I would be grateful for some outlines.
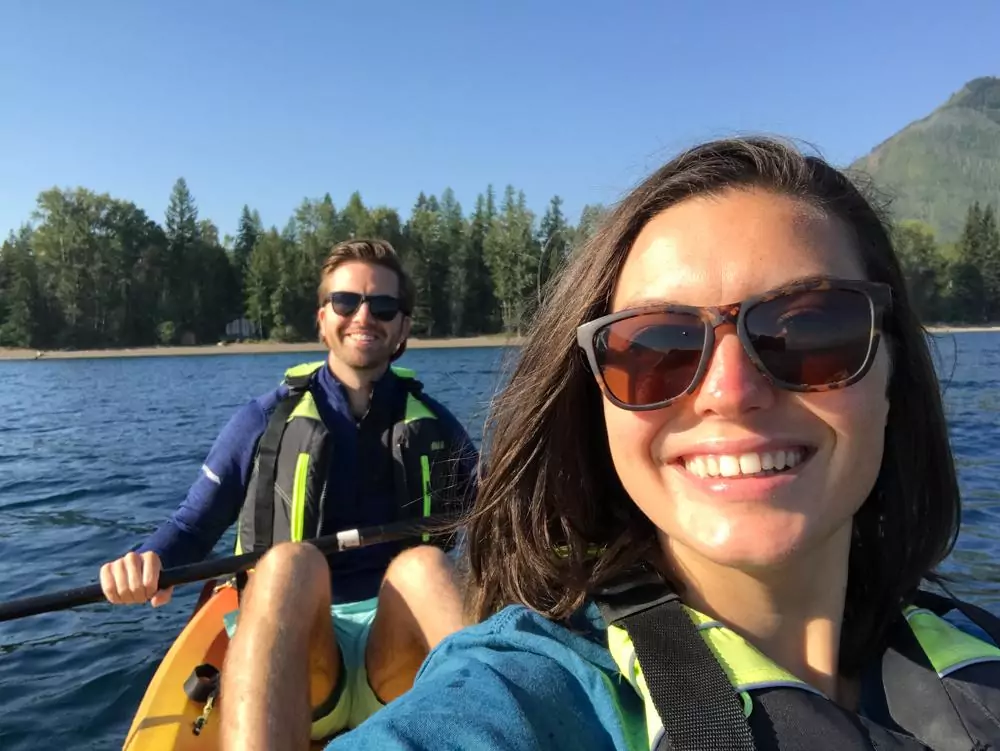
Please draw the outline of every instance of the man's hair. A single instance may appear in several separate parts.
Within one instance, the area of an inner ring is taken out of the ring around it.
[[[353,239],[339,243],[333,247],[321,269],[318,291],[318,306],[324,306],[328,293],[327,280],[336,268],[347,262],[358,261],[382,266],[396,273],[399,283],[399,296],[403,313],[408,316],[412,314],[415,298],[414,284],[405,270],[398,254],[389,242],[379,239]]]

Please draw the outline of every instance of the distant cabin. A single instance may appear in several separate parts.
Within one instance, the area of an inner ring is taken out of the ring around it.
[[[260,327],[257,322],[244,318],[240,318],[230,322],[225,329],[225,342],[242,341],[252,339],[261,339]]]

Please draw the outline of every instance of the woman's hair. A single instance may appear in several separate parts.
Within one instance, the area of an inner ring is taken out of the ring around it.
[[[480,619],[511,603],[521,603],[555,620],[566,619],[598,587],[640,562],[653,563],[658,547],[653,525],[624,492],[611,459],[598,389],[575,343],[576,326],[607,313],[620,270],[638,234],[655,215],[689,198],[742,188],[766,190],[803,200],[851,229],[867,279],[891,284],[894,302],[883,324],[892,364],[888,393],[890,406],[883,459],[875,486],[855,517],[841,648],[841,671],[851,676],[883,646],[888,630],[922,581],[951,552],[960,524],[960,499],[937,380],[924,331],[911,305],[889,232],[879,213],[849,179],[824,161],[770,138],[741,138],[710,142],[681,153],[630,192],[563,270],[532,324],[508,385],[496,399],[487,422],[486,454],[489,460],[467,528],[471,608]],[[594,546],[607,548],[600,556],[587,555]]]

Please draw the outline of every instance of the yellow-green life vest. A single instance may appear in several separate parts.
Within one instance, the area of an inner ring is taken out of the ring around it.
[[[975,621],[996,639],[1000,631],[1000,618],[969,605],[921,591],[916,605],[905,608],[880,665],[874,666],[867,685],[882,685],[877,701],[890,721],[883,725],[843,709],[819,691],[777,665],[737,633],[715,620],[684,605],[675,596],[644,609],[631,605],[609,607],[598,599],[608,623],[608,646],[621,674],[644,701],[648,748],[681,751],[715,748],[743,751],[747,749],[780,749],[784,751],[833,751],[841,749],[932,749],[939,751],[1000,748],[1000,648],[961,630],[940,616],[953,607],[976,611]],[[677,693],[668,708],[676,734],[679,717],[696,729],[707,706],[714,711],[713,741],[701,745],[697,738],[677,742],[664,727],[631,635],[642,633],[648,647],[637,651],[654,655],[657,687],[663,701],[664,682],[682,679],[695,688]],[[688,647],[674,650],[680,627],[649,630],[659,617],[650,618],[654,608],[668,608],[686,615],[685,626],[696,638]],[[709,693],[704,662],[698,663],[698,647],[703,644],[724,675],[725,689]],[[718,707],[728,707],[733,728],[718,729]]]
[[[263,550],[280,541],[299,541],[338,531],[324,529],[330,452],[336,449],[322,420],[309,387],[312,377],[325,363],[321,361],[298,365],[286,371],[284,381],[289,390],[288,396],[279,402],[258,444],[245,501],[239,519],[235,553]],[[450,504],[443,492],[455,483],[446,470],[454,461],[446,453],[449,447],[436,415],[421,399],[415,371],[395,366],[391,368],[395,375],[410,382],[403,417],[392,426],[391,445],[393,457],[397,520],[425,517],[448,510],[437,506]]]

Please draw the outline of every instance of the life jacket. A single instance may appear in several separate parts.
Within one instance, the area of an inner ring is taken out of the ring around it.
[[[341,531],[327,528],[327,489],[329,461],[336,448],[318,410],[310,388],[313,377],[325,363],[321,361],[299,365],[286,371],[284,378],[289,393],[277,405],[259,441],[249,483],[238,523],[236,554],[262,551],[281,541],[299,541]],[[444,492],[456,486],[449,469],[455,465],[454,457],[447,454],[450,442],[433,411],[421,398],[422,385],[411,370],[392,366],[392,371],[403,380],[408,392],[404,413],[391,427],[390,445],[393,457],[396,518],[388,521],[401,521],[452,512],[460,499]],[[426,533],[422,540],[432,541]]]
[[[880,722],[846,710],[774,663],[735,632],[711,618],[686,607],[657,575],[646,573],[603,591],[596,600],[608,625],[608,646],[621,672],[644,701],[649,748],[659,751],[749,751],[753,749],[791,751],[835,751],[859,749],[914,751],[983,751],[1000,749],[1000,647],[1000,619],[972,604],[922,591],[897,622],[881,660],[862,680],[862,707],[875,706]],[[993,644],[974,637],[940,617],[956,607],[991,637]]]

